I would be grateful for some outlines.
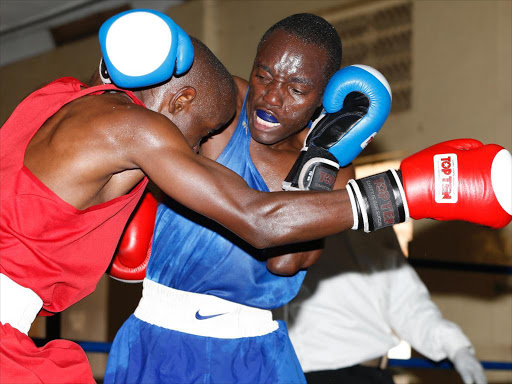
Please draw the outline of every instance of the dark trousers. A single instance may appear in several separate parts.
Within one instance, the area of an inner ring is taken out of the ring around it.
[[[336,370],[318,371],[305,373],[306,379],[308,384],[387,384],[394,384],[391,372],[387,370],[382,370],[378,368],[377,368],[358,365]]]

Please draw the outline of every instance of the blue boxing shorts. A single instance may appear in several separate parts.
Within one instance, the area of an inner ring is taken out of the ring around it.
[[[124,324],[115,338],[108,361],[104,383],[251,383],[307,383],[288,335],[286,324],[280,321],[273,321],[271,311],[251,307],[228,301],[214,296],[182,291],[145,279],[142,298],[135,312]]]

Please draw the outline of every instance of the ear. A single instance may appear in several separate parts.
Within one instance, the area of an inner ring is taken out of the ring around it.
[[[169,102],[169,111],[172,115],[183,111],[187,111],[195,98],[197,97],[197,93],[194,87],[186,86],[177,91],[174,95]]]

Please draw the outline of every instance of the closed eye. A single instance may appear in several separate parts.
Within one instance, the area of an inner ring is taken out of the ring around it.
[[[270,83],[271,81],[271,79],[267,76],[262,75],[258,74],[255,74],[255,76],[261,84],[262,83]]]

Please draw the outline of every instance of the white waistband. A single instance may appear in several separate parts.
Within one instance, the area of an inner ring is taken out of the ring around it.
[[[272,311],[255,308],[232,302],[210,295],[180,291],[155,282],[146,278],[143,282],[143,295],[134,313],[138,319],[157,326],[177,331],[200,336],[230,339],[260,336],[270,333],[278,329],[278,323],[272,319]]]
[[[0,273],[0,321],[3,325],[7,323],[21,332],[27,335],[33,321],[42,307],[43,303],[42,299],[33,291],[20,285],[5,275]]]

